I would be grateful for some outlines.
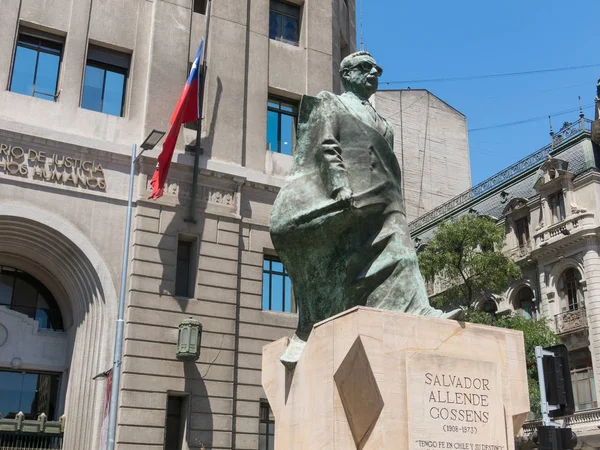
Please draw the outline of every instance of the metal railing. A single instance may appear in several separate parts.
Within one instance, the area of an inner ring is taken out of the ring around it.
[[[48,421],[44,413],[40,414],[37,420],[26,420],[23,412],[19,412],[14,419],[5,419],[0,416],[0,450],[61,450],[63,445],[63,437],[65,425],[65,418],[64,414],[58,421]]]
[[[578,135],[585,132],[591,132],[591,127],[592,121],[588,119],[581,119],[561,129],[559,132],[552,135],[552,143],[538,150],[505,169],[430,211],[409,223],[409,231],[412,232],[419,229],[474,199],[482,195],[491,191],[499,186],[532,168],[540,165],[557,145],[561,144]]]
[[[590,423],[600,423],[600,408],[591,409],[577,412],[570,416],[565,417],[561,420],[564,424],[565,427]],[[542,420],[533,420],[525,423],[522,428],[525,435],[531,435],[537,428],[537,427],[542,425]]]
[[[581,308],[579,309],[565,312],[555,315],[556,326],[557,332],[560,334],[567,333],[583,329],[588,327],[587,316],[585,308]]]

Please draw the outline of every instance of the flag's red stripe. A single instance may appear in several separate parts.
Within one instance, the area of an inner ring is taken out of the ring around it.
[[[151,181],[152,193],[149,198],[154,199],[160,198],[163,194],[164,186],[171,162],[180,129],[182,124],[195,121],[199,119],[198,114],[198,77],[194,76],[191,83],[186,83],[179,98],[170,122],[171,126],[163,143],[163,149],[158,158],[157,167]],[[196,60],[196,66],[200,62]],[[197,67],[193,70],[198,71]]]

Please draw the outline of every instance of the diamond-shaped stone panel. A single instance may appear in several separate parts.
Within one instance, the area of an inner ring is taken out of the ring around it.
[[[383,400],[360,337],[358,337],[348,352],[334,376],[344,409],[357,449],[362,449],[378,419],[384,405]]]

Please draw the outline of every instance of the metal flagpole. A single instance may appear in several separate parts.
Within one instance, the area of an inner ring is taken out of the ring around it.
[[[121,284],[118,314],[113,368],[112,373],[113,378],[112,383],[110,399],[110,410],[108,428],[108,437],[107,450],[113,450],[115,447],[116,423],[118,406],[118,394],[120,382],[122,356],[122,352],[124,325],[124,311],[128,268],[130,240],[130,233],[132,213],[132,204],[135,173],[135,166],[137,149],[137,145],[133,144],[132,148],[129,190],[124,245]]]
[[[198,96],[199,108],[199,114],[194,156],[193,180],[192,189],[191,200],[188,219],[185,221],[195,223],[196,221],[196,204],[198,179],[199,161],[201,150],[201,137],[203,117],[204,92],[206,83],[207,67],[207,55],[209,34],[211,10],[212,2],[209,0],[207,5],[206,34],[204,43],[203,60],[200,69],[199,77],[200,81]]]
[[[112,372],[112,381],[110,395],[110,404],[107,434],[106,450],[113,450],[115,446],[115,442],[120,381],[123,347],[124,323],[124,313],[127,282],[132,214],[133,195],[135,175],[135,164],[145,151],[154,148],[157,143],[161,140],[165,133],[157,130],[153,130],[141,145],[141,152],[137,155],[137,145],[133,144],[132,148],[130,174],[127,213],[125,231],[121,283],[115,340],[113,365]]]

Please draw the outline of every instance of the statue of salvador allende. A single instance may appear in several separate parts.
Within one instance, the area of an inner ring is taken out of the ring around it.
[[[288,368],[293,368],[299,359],[314,324],[358,305],[425,316],[455,319],[463,313],[460,309],[445,313],[430,306],[408,229],[401,186],[401,171],[393,149],[393,131],[391,125],[375,111],[368,99],[377,91],[382,70],[368,52],[361,51],[350,55],[341,61],[340,74],[345,93],[340,96],[324,91],[314,97],[304,96],[300,108],[298,123],[298,137],[291,169],[274,203],[271,218],[271,235],[274,246],[291,279],[299,314],[298,328],[281,360]]]

